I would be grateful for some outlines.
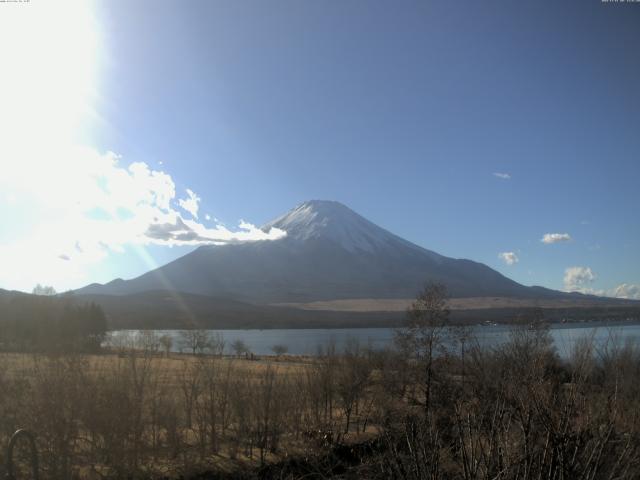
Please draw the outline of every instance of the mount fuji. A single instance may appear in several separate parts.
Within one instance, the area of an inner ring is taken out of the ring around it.
[[[93,284],[79,290],[77,294],[124,295],[153,291],[174,291],[264,305],[352,299],[412,299],[425,283],[435,281],[445,284],[452,297],[556,298],[568,295],[539,287],[527,287],[513,281],[485,265],[470,260],[449,258],[409,242],[374,224],[339,202],[314,200],[305,202],[262,227],[266,231],[273,227],[284,230],[287,236],[278,240],[202,247],[166,265],[131,280],[115,280],[105,285]]]
[[[71,293],[80,300],[95,302],[103,307],[112,328],[297,328],[364,327],[398,325],[411,301],[427,282],[443,282],[451,297],[449,303],[454,321],[474,323],[481,321],[509,322],[520,316],[544,307],[546,318],[559,321],[568,318],[625,318],[638,315],[638,303],[521,285],[483,264],[469,260],[448,258],[407,241],[374,224],[337,201],[307,201],[262,227],[266,232],[275,227],[286,232],[286,236],[273,240],[200,247],[183,257],[131,280],[118,279],[103,285],[93,284]]]

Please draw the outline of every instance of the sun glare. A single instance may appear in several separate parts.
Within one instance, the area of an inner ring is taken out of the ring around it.
[[[5,4],[0,19],[0,55],[3,65],[0,95],[0,125],[4,138],[4,148],[11,146],[10,157],[22,157],[26,150],[33,154],[34,147],[73,141],[77,129],[85,116],[90,113],[92,97],[95,93],[98,46],[97,28],[92,15],[91,2],[80,0],[55,1],[33,0],[28,3]],[[3,163],[10,160],[3,154]],[[49,160],[41,157],[40,162]]]
[[[46,0],[32,0],[26,3],[2,3],[0,15],[0,57],[3,61],[0,82],[0,195],[13,199],[13,202],[0,202],[0,212],[5,220],[17,219],[21,222],[33,221],[35,229],[54,217],[51,211],[64,204],[63,199],[71,197],[75,188],[76,198],[82,193],[76,190],[84,185],[73,185],[74,156],[68,153],[76,150],[80,131],[92,114],[92,104],[96,97],[97,67],[99,58],[99,41],[97,25],[93,17],[92,2],[81,0],[50,1]],[[23,272],[25,256],[18,254],[30,246],[26,239],[13,246],[4,245],[7,237],[0,232],[0,257],[4,267],[21,275],[35,272]],[[47,278],[61,268],[57,254],[46,256],[42,253],[42,259],[33,259],[33,263],[38,265],[38,278]],[[55,249],[55,239],[50,240],[47,251]],[[37,210],[32,208],[34,197],[38,202]],[[25,280],[25,287],[33,280],[29,278]]]

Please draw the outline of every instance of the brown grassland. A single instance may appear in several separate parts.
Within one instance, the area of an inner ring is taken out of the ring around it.
[[[295,455],[306,455],[345,437],[344,403],[335,398],[307,398],[313,389],[323,396],[319,384],[322,369],[333,375],[321,359],[298,357],[268,357],[250,360],[243,357],[208,355],[166,354],[145,345],[137,348],[98,354],[66,353],[0,353],[1,442],[6,445],[10,434],[18,428],[27,428],[36,434],[43,478],[146,478],[187,476],[210,469],[227,472],[246,470]],[[348,399],[351,418],[347,436],[353,439],[368,435],[363,400],[355,396]],[[331,355],[331,363],[339,358]]]
[[[220,344],[205,355],[166,354],[162,340],[150,333],[141,337],[136,345],[123,345],[96,355],[66,351],[0,354],[0,444],[6,445],[11,434],[20,427],[35,433],[42,479],[107,478],[262,478],[319,479],[330,478],[507,480],[640,479],[640,348],[632,342],[609,341],[598,345],[588,338],[578,341],[568,359],[557,356],[547,326],[541,317],[515,325],[507,342],[492,348],[479,348],[465,327],[451,325],[442,287],[431,286],[416,299],[393,348],[377,352],[351,342],[339,353],[331,345],[314,357],[273,357],[257,359],[247,354],[230,357],[220,355]],[[203,345],[200,333],[193,331],[193,352]]]

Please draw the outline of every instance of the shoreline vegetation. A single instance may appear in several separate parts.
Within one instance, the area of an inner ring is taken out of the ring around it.
[[[568,358],[561,358],[555,350],[542,309],[535,318],[519,317],[506,342],[493,347],[481,347],[466,326],[452,324],[443,287],[432,284],[416,298],[391,348],[375,351],[351,339],[340,352],[331,344],[306,357],[288,355],[284,345],[273,345],[273,356],[255,356],[241,340],[226,346],[223,336],[208,335],[204,330],[183,330],[180,339],[189,354],[171,353],[172,340],[149,331],[105,349],[84,339],[98,337],[97,329],[83,328],[75,343],[41,342],[42,336],[18,337],[3,337],[4,352],[0,353],[0,444],[6,444],[11,433],[21,427],[35,432],[43,479],[78,478],[261,478],[486,479],[631,479],[640,476],[640,345],[614,338],[600,345],[588,337],[576,343]],[[60,328],[78,324],[65,319],[64,312],[82,312],[53,299],[37,301],[38,311]],[[81,311],[101,325],[98,307]]]
[[[88,295],[64,294],[60,297],[69,297],[80,303],[94,303],[101,306],[109,321],[109,328],[113,330],[130,329],[182,329],[186,328],[229,329],[330,328],[397,327],[402,325],[410,300],[355,299],[297,304],[262,305],[245,303],[227,299],[180,293],[179,298],[164,291],[151,291],[132,295]],[[543,309],[546,320],[551,322],[640,318],[640,301],[591,297],[576,294],[576,299],[538,300],[531,298],[449,298],[450,320],[454,323],[470,324],[487,322],[512,323],[517,316],[533,316],[539,308]]]
[[[254,305],[194,295],[184,295],[183,302],[177,302],[165,292],[149,292],[139,295],[127,296],[62,294],[54,296],[30,295],[0,290],[0,328],[25,316],[40,317],[46,309],[75,308],[92,305],[101,311],[106,322],[105,330],[164,330],[209,329],[215,330],[270,329],[387,328],[401,327],[405,321],[407,308],[411,306],[408,300],[376,301],[372,299],[318,302],[308,307]],[[541,309],[546,321],[553,323],[600,322],[640,322],[640,301],[583,298],[579,306],[569,306],[566,301],[541,302],[537,305],[529,299],[492,298],[482,299],[483,307],[479,308],[481,300],[472,298],[448,298],[449,319],[452,324],[476,325],[487,324],[511,324],[538,317]],[[368,308],[384,308],[390,302],[397,311],[366,310]]]
[[[144,306],[140,308],[133,308],[118,303],[118,297],[93,299],[102,306],[109,319],[109,326],[111,330],[134,329],[183,329],[194,328],[217,329],[290,329],[327,328],[394,328],[402,326],[406,316],[406,309],[399,311],[349,311],[304,309],[279,306],[253,306],[251,312],[237,312],[233,310],[200,309],[181,310],[172,302],[168,305],[163,305],[159,299],[158,305],[148,309]],[[625,321],[630,318],[640,322],[640,301],[632,304],[574,307],[550,307],[542,309],[546,320],[553,323],[592,321]],[[514,323],[518,317],[533,317],[538,314],[540,307],[522,307],[515,306],[477,309],[451,309],[450,314],[451,323],[471,325],[489,322],[504,324]]]

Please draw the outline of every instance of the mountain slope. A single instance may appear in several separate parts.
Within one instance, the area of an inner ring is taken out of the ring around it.
[[[80,294],[126,295],[148,291],[169,290],[262,304],[358,298],[412,298],[427,281],[440,281],[447,285],[451,295],[457,297],[497,297],[546,298],[568,295],[537,287],[525,287],[482,264],[469,260],[448,258],[413,244],[377,226],[338,202],[309,200],[262,228],[278,227],[286,231],[288,236],[279,240],[217,246],[204,246],[166,265],[132,280],[116,280],[105,285],[92,284],[76,292]]]

